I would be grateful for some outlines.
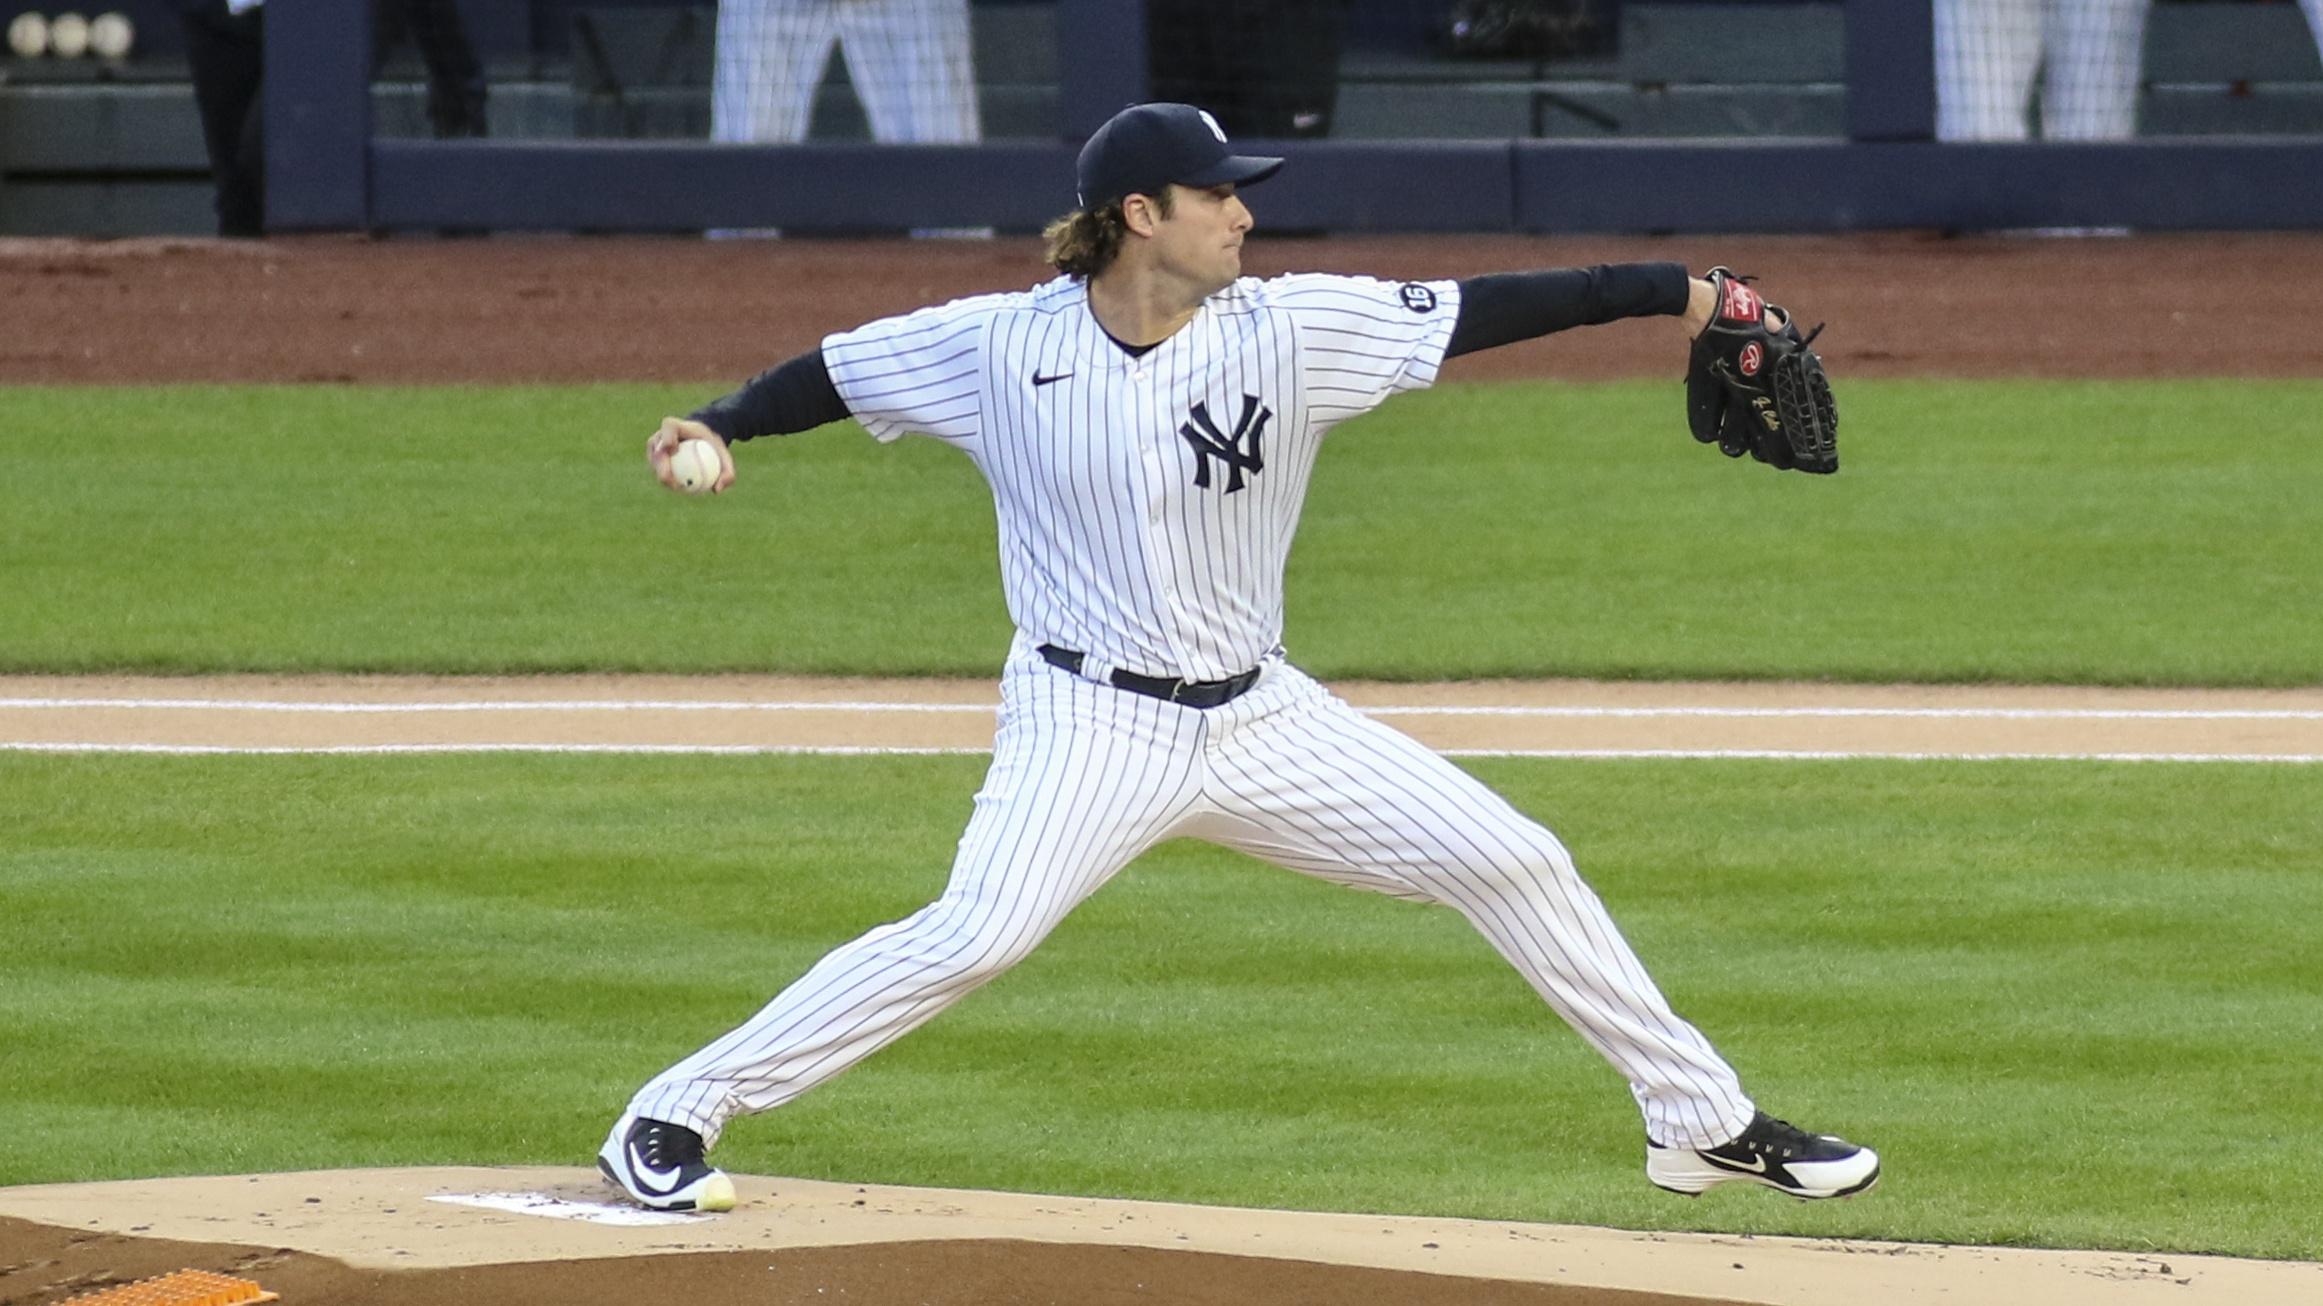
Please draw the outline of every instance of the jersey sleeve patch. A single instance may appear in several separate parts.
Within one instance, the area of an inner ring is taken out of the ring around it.
[[[1458,283],[1452,280],[1395,282],[1365,277],[1311,273],[1286,275],[1263,283],[1268,307],[1289,315],[1297,324],[1300,341],[1300,372],[1313,400],[1308,415],[1323,429],[1375,407],[1393,394],[1432,385],[1458,315]]]

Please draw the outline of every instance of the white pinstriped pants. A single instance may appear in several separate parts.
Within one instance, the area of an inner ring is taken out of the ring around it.
[[[1403,898],[1440,902],[1463,914],[1565,1020],[1629,1080],[1653,1142],[1702,1148],[1730,1141],[1754,1113],[1732,1070],[1695,1028],[1673,1013],[1556,838],[1475,779],[1405,736],[1356,712],[1297,669],[1275,659],[1255,690],[1217,709],[1195,710],[1096,683],[1046,665],[1020,638],[1006,669],[994,759],[939,900],[835,949],[748,1021],[650,1081],[631,1102],[636,1115],[688,1125],[712,1143],[732,1116],[776,1107],[839,1073],[1024,959],[1070,910],[1141,852],[1169,837],[1196,836],[1314,876]]]
[[[884,143],[971,143],[981,139],[967,0],[721,0],[717,20],[712,92],[712,141],[787,144],[805,139],[815,97],[834,42],[838,43],[875,140]]]
[[[1939,140],[2029,140],[2029,106],[2036,75],[2042,78],[2042,137],[2051,140],[2104,140],[2134,136],[2144,31],[2151,0],[1937,0],[1933,16]]]

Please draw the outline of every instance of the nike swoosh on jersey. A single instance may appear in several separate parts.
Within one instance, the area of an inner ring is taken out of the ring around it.
[[[635,1144],[631,1142],[627,1149],[630,1168],[639,1181],[639,1187],[658,1196],[674,1192],[682,1170],[674,1167],[667,1170],[658,1170],[648,1165],[644,1157]]]
[[[1036,387],[1042,387],[1073,376],[1071,372],[1045,376],[1036,372],[1032,375],[1032,384]]]

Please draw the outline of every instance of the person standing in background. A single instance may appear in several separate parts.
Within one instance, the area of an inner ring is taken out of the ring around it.
[[[218,235],[230,238],[254,238],[263,235],[264,205],[262,110],[263,38],[262,0],[179,0],[179,12],[205,145],[216,189],[215,204]]]
[[[486,114],[487,82],[454,0],[373,0],[375,20],[373,52],[374,73],[387,52],[408,36],[413,40],[427,70],[427,113],[432,133],[437,139],[478,138],[488,135]]]
[[[718,11],[712,91],[712,141],[731,143],[792,143],[805,140],[816,95],[834,43],[838,44],[875,140],[884,143],[975,143],[981,139],[967,0],[723,0]]]
[[[2109,140],[2134,136],[2143,36],[2151,0],[1935,0],[1934,29],[1938,139],[1948,141],[2012,141],[2032,138],[2030,104],[2037,77],[2041,90],[2041,138],[2049,140]]]
[[[191,76],[215,186],[218,235],[231,238],[255,238],[264,234],[265,203],[263,105],[264,41],[262,0],[178,0]],[[415,40],[428,70],[428,116],[436,138],[485,136],[486,80],[453,0],[375,0],[374,61],[408,32]]]

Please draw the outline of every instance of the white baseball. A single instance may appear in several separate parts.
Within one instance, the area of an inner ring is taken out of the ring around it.
[[[134,25],[126,15],[119,12],[106,12],[90,20],[88,34],[89,49],[98,57],[110,60],[125,58],[133,47],[135,36]]]
[[[52,51],[60,58],[70,59],[79,58],[88,50],[90,35],[89,23],[86,18],[77,12],[66,12],[56,15],[50,22],[49,38]]]
[[[671,469],[680,489],[689,495],[710,492],[723,470],[719,452],[711,441],[699,438],[682,440],[670,461]]]
[[[18,15],[8,26],[8,41],[11,51],[19,57],[36,58],[46,51],[49,39],[49,26],[42,14],[25,12]]]

